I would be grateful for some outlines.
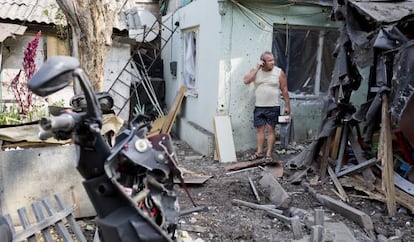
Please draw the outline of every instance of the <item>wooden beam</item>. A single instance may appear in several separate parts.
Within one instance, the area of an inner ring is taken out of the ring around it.
[[[394,181],[393,156],[391,134],[390,125],[390,118],[388,110],[388,96],[385,92],[382,96],[382,107],[381,130],[381,138],[380,138],[382,150],[382,157],[380,157],[383,169],[382,170],[382,187],[385,193],[387,203],[388,215],[394,217],[396,213],[395,186]]]
[[[330,166],[328,166],[328,172],[331,178],[334,183],[334,184],[338,191],[341,196],[340,196],[342,201],[347,202],[349,202],[349,198],[346,193],[341,184],[337,178],[334,172]]]
[[[337,177],[345,176],[346,175],[350,175],[356,173],[369,167],[377,163],[378,162],[377,158],[373,158],[371,159],[366,161],[350,167],[336,174]]]

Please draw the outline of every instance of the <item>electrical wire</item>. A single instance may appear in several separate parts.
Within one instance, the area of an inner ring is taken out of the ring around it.
[[[267,21],[260,16],[253,12],[249,9],[237,2],[233,0],[229,0],[239,8],[241,13],[252,23],[258,28],[263,31],[268,32],[272,32],[262,27],[253,20],[248,14],[250,14],[254,16],[260,20],[268,24],[269,24]],[[272,26],[271,23],[270,26]]]

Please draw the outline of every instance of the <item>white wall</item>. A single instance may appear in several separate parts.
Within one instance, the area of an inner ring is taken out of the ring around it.
[[[221,27],[220,18],[218,11],[218,5],[216,1],[208,0],[199,0],[193,2],[170,14],[163,17],[162,21],[169,29],[174,29],[174,22],[179,22],[179,28],[168,43],[163,52],[162,56],[164,63],[164,76],[166,83],[166,100],[167,106],[170,106],[180,86],[183,85],[182,72],[182,58],[183,50],[182,31],[191,28],[197,28],[199,31],[197,46],[197,60],[196,87],[199,97],[187,96],[184,100],[180,116],[187,121],[195,123],[202,128],[213,133],[212,117],[216,114],[217,106],[219,76],[220,36]],[[175,79],[170,73],[170,62],[177,61],[177,76]],[[169,30],[164,28],[162,35],[164,39],[168,38],[171,34]]]

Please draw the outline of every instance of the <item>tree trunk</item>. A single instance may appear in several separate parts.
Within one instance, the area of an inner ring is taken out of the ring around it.
[[[112,43],[112,36],[113,22],[115,17],[115,13],[110,6],[111,5],[103,0],[57,0],[57,3],[64,13],[69,24],[72,27],[75,41],[73,43],[78,45],[74,47],[74,50],[78,49],[78,53],[73,53],[74,56],[79,58],[81,66],[87,73],[96,92],[97,91],[103,91],[104,73],[104,66],[106,54],[107,54]]]

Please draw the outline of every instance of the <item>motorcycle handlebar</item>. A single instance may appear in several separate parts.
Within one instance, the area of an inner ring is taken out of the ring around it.
[[[42,118],[40,121],[40,126],[43,130],[48,131],[62,131],[66,132],[70,131],[75,127],[76,123],[76,121],[72,114],[65,113],[58,116],[56,116],[49,118]]]
[[[41,131],[40,131],[38,135],[41,140],[45,140],[54,136],[55,136],[55,132],[69,132],[73,131],[76,126],[80,116],[78,113],[64,113],[60,115],[47,118],[42,118],[39,123]]]
[[[52,137],[54,137],[54,133],[52,131],[48,130],[49,131],[41,130],[40,129],[38,136],[40,140],[46,140]]]

